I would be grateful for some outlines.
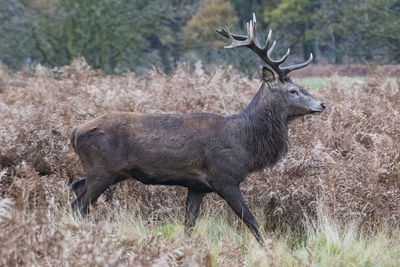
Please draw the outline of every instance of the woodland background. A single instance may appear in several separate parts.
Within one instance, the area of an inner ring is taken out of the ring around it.
[[[58,67],[69,64],[77,56],[84,57],[91,67],[101,69],[107,73],[121,73],[129,70],[142,73],[150,67],[155,66],[168,73],[176,69],[178,62],[189,62],[193,64],[201,59],[204,66],[227,64],[235,67],[248,74],[253,73],[257,59],[244,49],[240,52],[220,48],[227,42],[215,32],[216,28],[228,25],[235,32],[245,33],[246,22],[251,19],[252,11],[256,13],[260,40],[266,36],[268,29],[273,29],[273,38],[279,40],[275,56],[286,51],[289,46],[293,55],[288,62],[308,57],[311,51],[314,55],[314,62],[340,64],[374,62],[379,64],[400,63],[400,2],[395,0],[154,0],[12,0],[0,0],[0,61],[14,69],[18,69],[39,63],[51,67]]]
[[[400,2],[393,0],[281,0],[195,0],[0,0],[0,266],[400,266]],[[311,52],[315,55],[314,64],[290,74],[291,78],[327,105],[328,110],[320,116],[306,116],[289,124],[290,149],[287,155],[275,166],[250,175],[240,186],[246,201],[258,220],[267,240],[266,249],[260,247],[245,225],[215,193],[205,197],[192,238],[183,235],[186,189],[181,187],[144,185],[134,180],[127,180],[109,188],[99,199],[86,218],[73,214],[70,205],[74,197],[70,189],[71,182],[86,175],[67,138],[74,127],[106,112],[125,111],[148,113],[180,113],[209,112],[228,115],[238,113],[248,104],[261,84],[255,77],[258,57],[245,49],[222,49],[228,42],[214,32],[217,27],[229,25],[233,32],[245,33],[245,23],[255,11],[260,39],[272,28],[274,39],[278,40],[275,57],[291,48],[289,63],[301,61]]]

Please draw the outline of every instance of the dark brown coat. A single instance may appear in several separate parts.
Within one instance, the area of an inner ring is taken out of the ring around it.
[[[85,214],[88,210],[88,205],[94,202],[110,185],[128,178],[133,178],[146,184],[175,185],[188,187],[187,208],[185,227],[187,234],[193,228],[202,199],[206,193],[215,192],[220,195],[245,222],[261,243],[262,237],[256,221],[244,201],[238,186],[248,174],[274,164],[286,154],[288,149],[288,122],[296,117],[312,113],[320,112],[324,109],[323,105],[304,90],[300,89],[290,82],[281,83],[269,70],[264,69],[263,74],[264,83],[248,106],[241,113],[230,116],[225,116],[207,113],[187,114],[142,114],[122,112],[116,112],[98,117],[74,129],[71,136],[71,142],[88,176],[73,183],[72,187],[78,197],[71,205]],[[293,94],[294,89],[297,95]]]

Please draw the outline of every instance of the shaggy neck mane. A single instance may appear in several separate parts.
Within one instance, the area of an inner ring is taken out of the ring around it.
[[[267,95],[268,90],[264,82],[261,87],[250,103],[241,114],[243,121],[242,129],[244,132],[243,137],[245,146],[249,156],[249,171],[251,172],[263,169],[264,167],[273,165],[283,157],[288,152],[288,129],[286,116],[282,107],[282,103],[278,100],[276,95],[272,94]]]

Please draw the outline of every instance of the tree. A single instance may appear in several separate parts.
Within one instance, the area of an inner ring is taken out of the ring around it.
[[[314,23],[312,15],[319,6],[319,1],[315,0],[284,0],[279,2],[276,6],[272,5],[265,8],[264,13],[264,20],[272,29],[276,29],[278,31],[278,35],[290,45],[288,46],[295,46],[298,42],[302,44],[304,59],[308,59],[310,52],[315,52],[316,49],[314,43],[316,33],[313,29]],[[273,3],[277,3],[273,1]]]
[[[43,25],[34,29],[39,44],[44,41],[50,44],[52,52],[49,56],[62,54],[65,58],[53,57],[48,58],[52,61],[59,60],[63,65],[79,55],[85,57],[89,64],[96,68],[101,68],[109,72],[114,71],[116,67],[123,68],[137,69],[154,61],[154,55],[148,52],[148,37],[158,30],[157,23],[167,6],[161,0],[156,3],[143,0],[116,0],[112,1],[102,0],[59,0],[61,18],[55,30],[46,27],[43,32]]]
[[[198,11],[188,22],[184,30],[185,32],[185,39],[184,41],[187,47],[191,49],[199,49],[205,51],[212,47],[219,47],[224,44],[220,40],[216,38],[215,29],[225,25],[233,25],[239,20],[235,14],[235,10],[230,2],[223,0],[207,0],[201,3]]]
[[[24,1],[0,1],[0,40],[1,38],[0,47],[0,59],[2,62],[15,69],[19,68],[24,64],[29,64],[32,57],[40,57],[40,53],[35,48],[35,44],[32,37],[31,31],[29,30],[30,26],[30,20],[33,15],[30,11],[30,6]]]
[[[325,56],[332,58],[335,64],[342,64],[346,49],[345,43],[347,43],[348,39],[347,29],[343,23],[345,10],[344,7],[347,4],[348,0],[323,0],[318,10],[313,13],[311,18],[313,21],[313,30],[316,47],[319,53],[320,49]]]
[[[222,26],[229,26],[235,31],[245,34],[245,24],[251,17],[253,10],[256,14],[260,40],[264,39],[268,28],[274,29],[273,38],[280,42],[276,49],[276,53],[281,53],[288,46],[292,48],[292,54],[303,54],[306,59],[311,51],[317,57],[322,56],[330,58],[334,63],[375,60],[381,63],[400,62],[400,2],[396,0],[194,0],[112,0],[14,0],[0,2],[0,60],[13,68],[18,69],[23,65],[38,63],[50,66],[61,66],[67,64],[76,56],[83,56],[91,66],[102,69],[109,73],[130,70],[140,72],[151,66],[156,65],[167,71],[174,70],[177,61],[188,61],[193,62],[201,59],[205,64],[226,62],[247,73],[252,73],[257,61],[247,50],[235,51],[221,49],[227,42],[215,33],[215,29]]]
[[[198,3],[200,0],[192,1],[194,0],[168,0],[169,2],[167,9],[162,20],[158,21],[160,31],[155,32],[150,38],[152,48],[157,49],[160,53],[161,60],[165,71],[167,72],[175,69],[177,61],[179,62],[184,51],[183,42],[183,28],[196,12],[198,8]]]
[[[249,17],[251,17],[252,13],[254,12],[257,17],[260,18],[263,16],[264,8],[264,6],[276,6],[276,3],[280,2],[278,1],[280,0],[231,0],[230,2],[232,3],[236,11],[236,13],[239,19],[239,25],[242,29],[246,25],[248,16]]]
[[[137,71],[158,61],[159,57],[156,51],[151,49],[149,38],[161,31],[159,22],[163,19],[164,14],[168,7],[168,1],[156,0],[151,2],[144,0],[59,0],[47,8],[32,6],[24,0],[18,0],[8,4],[1,3],[0,9],[5,10],[15,9],[15,13],[5,12],[9,16],[0,17],[1,25],[10,25],[10,29],[1,27],[0,35],[12,34],[5,39],[9,42],[7,54],[14,54],[13,45],[18,43],[18,39],[29,35],[25,48],[29,48],[26,54],[32,61],[52,66],[61,66],[67,64],[74,58],[78,56],[84,56],[89,64],[96,68],[101,68],[107,72],[112,72],[118,69],[122,70],[129,69]],[[17,28],[20,32],[14,33],[12,28]],[[14,21],[20,21],[17,25]]]
[[[351,56],[359,60],[371,60],[375,58],[380,59],[381,62],[399,62],[400,58],[400,53],[399,49],[400,45],[400,5],[399,1],[393,0],[366,0],[362,1],[350,0],[344,8],[344,18],[342,23],[348,31],[349,40],[347,49],[351,52]]]

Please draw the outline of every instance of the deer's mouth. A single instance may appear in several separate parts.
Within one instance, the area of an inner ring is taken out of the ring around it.
[[[314,109],[310,110],[310,114],[321,114],[321,113],[326,111],[326,107],[324,103],[321,103],[319,108],[318,109]]]

